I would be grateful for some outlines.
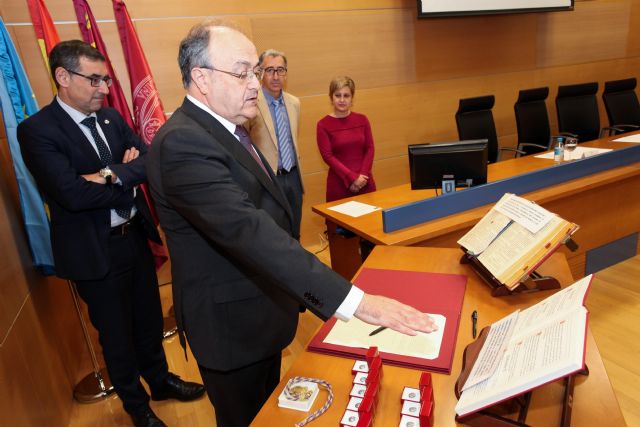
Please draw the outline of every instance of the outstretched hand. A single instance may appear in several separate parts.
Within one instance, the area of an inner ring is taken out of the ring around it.
[[[355,317],[369,324],[383,326],[405,334],[413,336],[420,332],[430,333],[438,329],[433,319],[428,315],[419,311],[412,307],[399,302],[399,301],[382,296],[376,295],[365,294],[360,304],[354,314]]]

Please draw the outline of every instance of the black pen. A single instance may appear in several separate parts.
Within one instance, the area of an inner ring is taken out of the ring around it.
[[[373,336],[381,332],[386,329],[388,328],[383,326],[376,329],[369,334],[369,336]]]
[[[477,324],[478,314],[476,310],[474,310],[471,316],[472,318],[472,337],[475,338],[476,338],[477,332]]]

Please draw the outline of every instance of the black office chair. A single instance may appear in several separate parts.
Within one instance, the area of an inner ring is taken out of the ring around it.
[[[545,101],[548,97],[549,91],[548,87],[541,87],[532,89],[520,90],[518,98],[514,106],[516,120],[518,139],[518,144],[517,149],[528,155],[544,151],[551,149],[551,143],[552,139],[547,109]]]
[[[488,155],[489,163],[496,163],[500,158],[501,151],[513,151],[518,153],[518,150],[511,148],[499,148],[498,143],[496,130],[492,112],[495,101],[495,97],[492,95],[469,98],[459,100],[459,107],[455,116],[459,138],[461,140],[488,139]]]
[[[606,110],[609,122],[609,126],[621,129],[620,133],[640,129],[640,105],[635,90],[637,84],[636,77],[622,80],[611,81],[605,82],[605,88],[602,96]]]
[[[598,90],[598,82],[591,82],[580,84],[559,86],[556,102],[559,132],[567,134],[573,134],[581,142],[597,139],[603,136],[608,132],[610,134],[618,130],[617,129],[607,128],[600,129],[600,120],[596,94]]]

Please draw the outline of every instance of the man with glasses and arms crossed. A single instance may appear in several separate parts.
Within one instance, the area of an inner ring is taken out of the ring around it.
[[[303,189],[297,144],[300,118],[300,102],[298,98],[284,91],[287,79],[287,59],[284,53],[270,49],[263,52],[259,57],[259,64],[263,71],[262,82],[262,90],[258,91],[258,98],[257,102],[258,112],[257,116],[245,123],[253,142],[265,157],[273,171],[291,207],[294,218],[294,229],[293,236],[299,240],[302,211],[302,201]]]
[[[61,42],[53,48],[49,58],[52,75],[59,93],[50,104],[20,124],[17,133],[25,163],[34,177],[49,207],[51,222],[51,236],[56,273],[61,278],[74,281],[80,296],[87,304],[91,322],[98,331],[109,376],[120,399],[136,426],[165,426],[150,408],[148,395],[140,381],[140,375],[148,383],[153,400],[172,398],[187,401],[203,396],[204,388],[198,384],[186,382],[169,372],[162,343],[163,321],[155,267],[147,239],[162,244],[142,192],[135,188],[146,180],[146,145],[128,126],[116,110],[102,107],[111,83],[103,55],[89,44],[76,40]]]
[[[346,321],[354,316],[366,322],[414,335],[419,331],[430,332],[436,328],[429,316],[394,300],[364,293],[320,262],[315,256],[304,250],[293,236],[294,224],[290,207],[265,160],[251,143],[243,124],[257,115],[257,99],[262,72],[255,47],[248,38],[238,31],[220,23],[207,22],[194,26],[180,45],[178,59],[187,95],[182,105],[159,131],[151,145],[147,162],[148,178],[172,259],[174,305],[181,343],[186,337],[196,359],[215,412],[218,427],[247,427],[280,381],[281,351],[294,339],[301,303],[324,320],[334,316]]]

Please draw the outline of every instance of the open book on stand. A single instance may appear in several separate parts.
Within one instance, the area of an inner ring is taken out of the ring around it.
[[[471,263],[482,278],[496,290],[501,289],[494,296],[507,294],[513,291],[556,288],[560,286],[550,278],[552,285],[526,287],[527,280],[531,278],[536,268],[564,243],[568,242],[579,226],[566,220],[534,203],[510,193],[506,193],[476,225],[458,241],[465,253],[462,261]]]
[[[515,312],[484,329],[477,340],[465,349],[463,370],[456,384],[456,394],[459,399],[455,411],[461,422],[466,422],[461,418],[523,394],[542,385],[584,370],[587,330],[588,311],[584,304],[592,279],[592,274],[525,310]]]

